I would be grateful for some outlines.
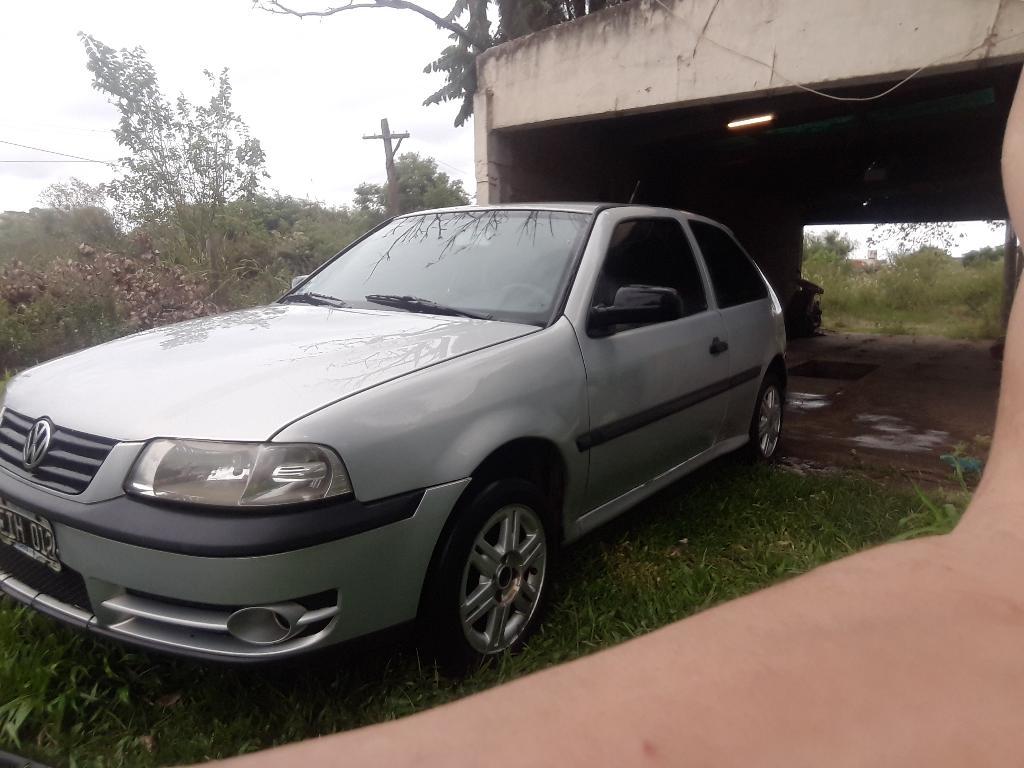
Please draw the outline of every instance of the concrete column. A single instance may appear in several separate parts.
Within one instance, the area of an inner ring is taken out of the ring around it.
[[[507,139],[499,132],[493,131],[491,124],[493,109],[493,92],[489,88],[478,90],[474,97],[474,123],[476,202],[481,205],[492,204],[509,201],[509,179],[508,167],[510,156]]]
[[[789,200],[767,196],[761,199],[746,200],[730,212],[716,211],[722,221],[731,227],[739,240],[765,274],[784,307],[795,289],[796,281],[801,275],[803,235],[803,222],[799,207]]]

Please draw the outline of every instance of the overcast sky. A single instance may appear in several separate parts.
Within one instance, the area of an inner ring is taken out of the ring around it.
[[[116,111],[91,85],[86,56],[76,33],[84,31],[115,48],[141,46],[146,50],[166,93],[172,96],[183,90],[193,101],[205,101],[210,93],[200,72],[230,67],[235,107],[266,150],[271,189],[336,205],[350,202],[353,187],[364,181],[381,182],[385,179],[382,142],[362,141],[363,134],[379,133],[379,119],[388,116],[392,130],[412,133],[401,148],[436,157],[443,171],[462,180],[472,195],[473,147],[471,126],[452,127],[458,104],[422,107],[423,99],[443,84],[443,76],[422,74],[423,67],[447,44],[446,35],[415,14],[387,9],[356,10],[325,19],[277,17],[252,8],[252,0],[176,0],[172,2],[51,0],[5,4],[0,29],[0,71],[4,72],[0,113],[0,140],[44,148],[99,160],[114,160],[122,154],[111,133],[117,119]],[[35,162],[58,157],[0,144],[0,160],[27,160],[33,162],[0,162],[0,210],[25,210],[37,204],[41,190],[49,184],[74,175],[97,183],[111,178],[107,166],[76,163]],[[294,7],[316,9],[330,4],[319,0],[294,0]],[[447,3],[428,0],[423,4],[438,10]]]
[[[950,232],[951,242],[947,247],[940,243],[935,244],[945,247],[955,256],[962,256],[965,252],[985,246],[993,246],[1002,245],[1004,241],[1004,230],[1002,226],[995,226],[983,221],[956,222]],[[903,244],[896,241],[886,241],[873,246],[868,242],[874,226],[869,224],[839,226],[825,225],[807,227],[805,231],[820,234],[832,229],[838,230],[854,241],[855,247],[851,257],[862,259],[867,257],[869,249],[877,250],[879,258],[885,259],[890,253],[900,251]]]
[[[444,77],[421,72],[447,42],[446,35],[415,14],[387,9],[354,10],[325,19],[277,17],[252,8],[252,0],[178,0],[158,3],[135,0],[51,0],[6,4],[0,26],[0,71],[4,72],[0,118],[0,140],[49,149],[99,160],[114,160],[121,154],[111,132],[117,120],[116,111],[93,89],[78,31],[86,31],[114,48],[143,46],[155,67],[165,92],[172,96],[183,90],[193,101],[205,100],[209,92],[201,70],[230,67],[235,106],[266,150],[270,189],[335,205],[350,203],[353,187],[363,181],[384,182],[382,143],[362,140],[362,135],[378,132],[380,117],[389,117],[392,130],[412,133],[401,149],[430,155],[474,194],[472,126],[453,128],[457,104],[423,107],[422,100],[441,85]],[[57,157],[0,143],[0,161],[18,160],[31,162],[0,162],[0,210],[26,210],[38,203],[40,192],[49,184],[75,175],[95,183],[110,179],[111,169],[99,164],[51,162]],[[964,226],[954,252],[1000,242],[1001,236],[979,222]],[[863,255],[870,227],[841,227],[860,244],[858,255]],[[293,0],[294,8],[324,8],[330,0]],[[451,0],[425,0],[424,5],[441,12],[449,7]],[[882,244],[882,252],[899,244]]]

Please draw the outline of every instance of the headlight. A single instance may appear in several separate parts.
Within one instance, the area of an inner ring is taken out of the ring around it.
[[[340,458],[330,449],[323,446],[301,444],[243,443],[158,439],[147,444],[126,481],[125,492],[145,497],[223,507],[248,506],[271,506],[313,501],[349,494],[352,490],[347,472]]]

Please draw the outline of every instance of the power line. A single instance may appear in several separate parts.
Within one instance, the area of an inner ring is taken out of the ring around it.
[[[18,159],[8,160],[0,159],[0,163],[30,163],[35,164],[42,163],[71,164],[110,164],[103,161],[83,160],[30,160]]]
[[[435,157],[435,161],[451,169],[456,171],[465,176],[472,176],[472,174],[451,164],[439,159]]]
[[[67,125],[59,125],[51,123],[39,122],[12,122],[4,120],[0,120],[0,126],[10,127],[22,129],[29,128],[40,128],[68,132],[80,132],[100,134],[108,134],[112,133],[112,129],[101,129]]]
[[[34,151],[38,151],[85,162],[96,163],[108,165],[115,165],[107,161],[102,161],[62,152],[52,150],[18,143],[7,140],[0,139],[0,144],[3,144]]]

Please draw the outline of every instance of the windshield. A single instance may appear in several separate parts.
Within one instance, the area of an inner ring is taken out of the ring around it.
[[[394,220],[349,249],[303,285],[299,293],[342,300],[346,305],[390,310],[464,314],[514,322],[547,325],[590,220],[589,214],[541,210],[471,210],[408,216]]]

